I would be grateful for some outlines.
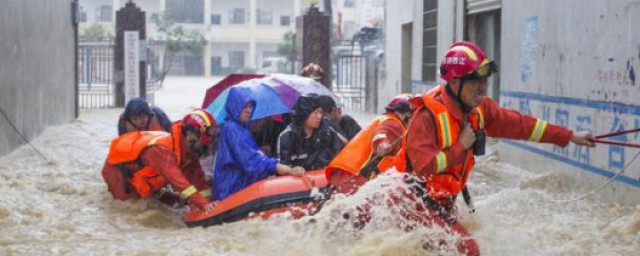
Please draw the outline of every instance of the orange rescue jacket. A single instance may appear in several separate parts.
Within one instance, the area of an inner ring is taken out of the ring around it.
[[[421,105],[416,108],[427,107],[433,114],[437,130],[435,131],[437,135],[438,145],[441,151],[436,156],[436,174],[426,178],[426,188],[430,196],[435,200],[447,197],[456,196],[465,186],[470,173],[474,166],[475,162],[474,155],[467,150],[466,152],[465,161],[461,164],[449,166],[447,163],[446,155],[442,150],[446,149],[454,145],[462,128],[455,120],[453,116],[443,104],[433,98],[433,93],[427,93],[421,97]],[[474,131],[484,129],[484,114],[481,107],[477,107],[475,112],[469,115],[469,120]]]
[[[173,151],[179,164],[181,153],[180,146],[174,143],[179,141],[180,132],[169,133],[160,131],[139,131],[125,134],[113,140],[110,147],[110,151],[106,163],[118,166],[128,179],[129,184],[134,188],[141,198],[147,198],[155,191],[159,190],[167,184],[166,179],[151,167],[138,163],[138,168],[135,170],[126,170],[123,165],[137,161],[143,150],[150,146],[161,145]]]
[[[396,116],[392,114],[384,114],[376,119],[352,138],[352,139],[329,164],[325,170],[327,179],[330,179],[332,174],[336,169],[345,171],[355,175],[360,175],[363,168],[371,161],[374,156],[374,151],[372,141],[376,129],[382,122],[389,121],[396,121],[402,123],[403,135],[406,128],[400,119]],[[405,161],[404,150],[401,148],[397,154],[383,157],[377,166],[380,172],[384,172],[393,166],[399,171],[405,171]],[[375,178],[375,174],[373,176],[365,178]]]

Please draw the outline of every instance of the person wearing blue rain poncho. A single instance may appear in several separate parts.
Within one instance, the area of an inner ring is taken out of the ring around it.
[[[225,110],[227,114],[219,139],[213,179],[212,184],[212,201],[222,200],[257,181],[261,180],[273,175],[287,175],[302,176],[305,170],[300,167],[292,167],[278,163],[278,158],[270,158],[261,151],[251,135],[250,126],[250,121],[256,106],[256,101],[251,97],[251,93],[247,88],[234,87],[229,90],[229,94],[225,106]]]

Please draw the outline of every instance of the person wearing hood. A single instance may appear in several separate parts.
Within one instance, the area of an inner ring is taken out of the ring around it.
[[[126,105],[124,113],[120,115],[118,123],[118,134],[119,136],[132,131],[162,131],[171,132],[171,122],[164,111],[157,107],[150,107],[148,103],[142,98],[138,97],[131,100]]]
[[[342,141],[346,144],[358,133],[363,129],[354,118],[347,114],[343,114],[342,109],[337,106],[335,101],[332,97],[325,95],[320,95],[316,98],[318,102],[322,108],[324,113],[324,118],[328,120],[328,124],[337,132]]]
[[[304,170],[279,163],[278,158],[270,158],[261,151],[252,136],[250,129],[251,123],[250,121],[257,103],[251,96],[251,92],[247,88],[232,87],[229,92],[225,108],[227,116],[223,125],[219,138],[212,185],[212,200],[216,201],[221,200],[258,181],[274,175],[289,175],[300,176],[304,175]]]
[[[306,170],[317,170],[323,168],[328,165],[331,161],[345,145],[340,139],[336,131],[329,126],[326,120],[322,118],[323,110],[319,103],[316,101],[317,96],[306,95],[300,97],[293,108],[292,117],[292,122],[280,135],[278,141],[278,156],[282,163],[297,166],[301,166]]]

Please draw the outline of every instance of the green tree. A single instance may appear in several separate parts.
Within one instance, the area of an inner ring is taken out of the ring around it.
[[[82,33],[81,38],[88,41],[101,41],[107,39],[114,37],[113,36],[110,31],[107,30],[104,25],[98,23],[94,23],[84,29]]]
[[[283,41],[278,45],[277,52],[282,56],[286,57],[288,61],[292,63],[294,60],[294,45],[295,35],[291,30],[283,35]],[[332,47],[336,46],[340,44],[340,40],[337,34],[337,24],[332,24],[331,34],[332,32],[330,43]]]
[[[166,12],[163,12],[153,18],[153,22],[157,25],[158,34],[163,36],[165,40],[163,54],[163,61],[161,70],[159,72],[159,86],[161,87],[172,65],[173,60],[176,54],[181,51],[186,51],[197,56],[202,55],[204,46],[207,44],[207,41],[201,33],[197,31],[184,29],[182,26],[176,25]]]
[[[294,36],[293,32],[289,31],[283,35],[283,42],[278,45],[277,52],[282,56],[286,57],[289,62],[293,64],[294,50],[293,48],[294,44]]]

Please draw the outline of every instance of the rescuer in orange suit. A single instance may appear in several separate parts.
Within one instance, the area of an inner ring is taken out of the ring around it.
[[[525,140],[542,143],[551,143],[564,147],[570,142],[580,145],[594,147],[593,136],[589,131],[574,132],[567,128],[551,124],[531,116],[522,114],[514,110],[503,108],[485,96],[487,88],[487,78],[497,70],[494,62],[489,60],[479,45],[469,42],[459,42],[452,45],[441,60],[440,71],[441,78],[448,83],[436,87],[423,95],[412,100],[412,104],[416,109],[407,132],[405,148],[407,159],[407,171],[424,181],[425,190],[422,198],[430,210],[434,211],[459,233],[469,234],[455,219],[454,204],[457,196],[461,191],[467,202],[466,184],[474,165],[474,155],[484,155],[485,136]],[[459,244],[469,254],[479,254],[478,246],[472,239],[468,239]]]
[[[207,198],[211,193],[199,162],[199,156],[204,152],[205,146],[211,143],[211,127],[216,124],[212,116],[205,110],[199,109],[187,114],[182,120],[174,123],[170,133],[159,131],[142,131],[126,133],[112,141],[108,157],[102,171],[103,178],[107,184],[109,190],[115,199],[126,200],[133,198],[147,198],[154,196],[160,197],[166,189],[165,185],[170,185],[172,189],[178,192],[181,198],[188,201],[203,210],[208,211],[214,208]]]
[[[394,168],[399,171],[404,171],[405,167],[405,154],[401,152],[402,138],[405,133],[407,125],[411,117],[412,109],[410,102],[412,96],[409,94],[402,94],[393,98],[385,108],[385,113],[372,121],[369,125],[359,132],[331,162],[326,169],[326,174],[328,181],[336,187],[338,193],[354,193],[356,189],[367,181],[376,177],[379,173],[384,172],[391,168]]]

